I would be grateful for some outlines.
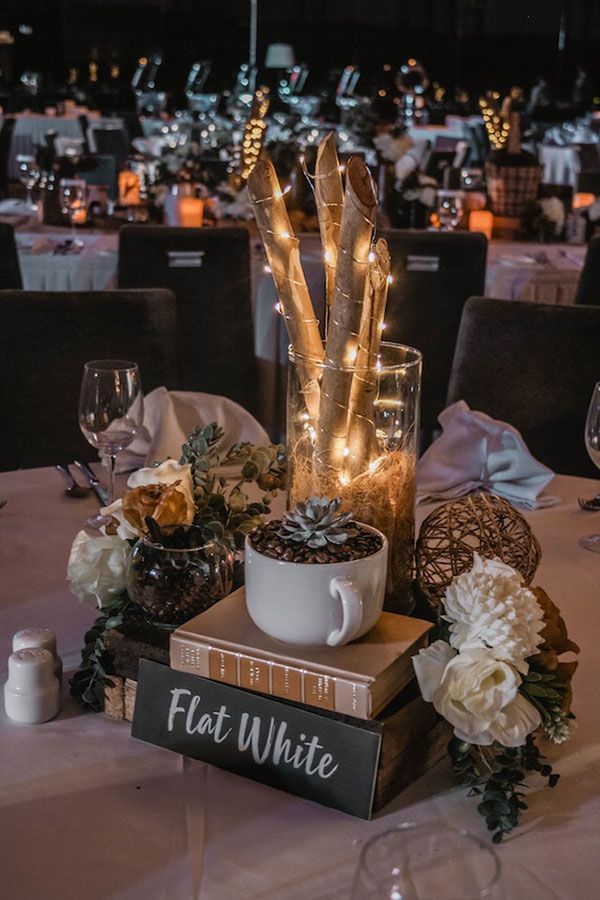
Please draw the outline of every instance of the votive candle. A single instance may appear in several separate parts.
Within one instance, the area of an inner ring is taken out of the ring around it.
[[[194,197],[181,197],[178,204],[179,208],[179,219],[182,227],[201,227],[203,223],[204,202],[202,199]]]
[[[485,210],[474,210],[470,212],[469,219],[469,231],[474,232],[484,233],[488,240],[491,240],[493,229],[493,215],[491,211]]]

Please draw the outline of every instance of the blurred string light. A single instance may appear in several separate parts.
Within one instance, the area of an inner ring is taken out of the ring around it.
[[[270,103],[269,91],[268,87],[262,87],[255,92],[249,116],[244,129],[237,167],[240,186],[246,183],[261,153],[267,127],[266,116]]]
[[[491,105],[485,97],[480,97],[479,104],[481,109],[485,127],[492,147],[496,150],[502,149],[506,144],[509,134],[510,128],[509,123],[502,118],[497,108]],[[499,99],[499,94],[495,91],[492,95],[493,100]]]

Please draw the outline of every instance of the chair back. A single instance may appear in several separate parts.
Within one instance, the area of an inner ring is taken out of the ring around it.
[[[0,359],[0,412],[4,438],[0,447],[0,471],[48,465],[80,458],[93,459],[97,455],[83,437],[78,426],[78,400],[84,362],[104,358],[132,360],[138,363],[145,393],[161,385],[177,388],[176,359],[176,313],[174,296],[166,290],[138,291],[82,292],[0,292],[0,333],[2,340]]]
[[[248,230],[240,228],[192,228],[137,226],[126,226],[120,230],[118,283],[121,288],[146,287],[162,287],[171,289],[176,296],[178,327],[178,355],[182,389],[224,395],[234,400],[253,413],[257,407],[257,387],[251,303],[250,248]]]
[[[593,388],[600,378],[598,351],[600,344],[600,307],[557,306],[517,301],[471,298],[464,307],[448,392],[448,404],[462,399],[472,408],[511,424],[519,430],[533,456],[558,473],[594,477],[598,474],[587,454],[584,442],[584,429],[587,411]]]
[[[127,133],[123,127],[118,128],[112,127],[96,127],[92,125],[88,132],[91,151],[98,154],[116,157],[117,165],[117,169],[121,168],[129,154],[129,142]]]
[[[596,305],[600,306],[600,236],[596,236],[591,239],[588,246],[583,267],[580,274],[574,301],[575,305]]]
[[[470,296],[483,293],[485,276],[487,241],[483,234],[432,232],[421,230],[392,230],[380,233],[388,242],[392,263],[393,281],[389,290],[386,318],[385,339],[415,347],[423,353],[423,370],[421,420],[423,438],[426,443],[436,428],[438,415],[444,409],[450,373],[463,306]]]
[[[16,123],[15,117],[11,116],[5,116],[0,124],[0,198],[4,197],[8,194],[9,171],[9,167],[11,156],[12,138]]]
[[[20,290],[22,287],[22,280],[13,226],[7,223],[0,223],[0,290]]]

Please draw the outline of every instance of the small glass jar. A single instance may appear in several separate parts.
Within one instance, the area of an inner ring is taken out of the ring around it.
[[[420,413],[421,353],[412,348],[383,341],[375,366],[364,368],[353,366],[335,368],[336,375],[347,381],[349,412],[347,434],[338,445],[323,452],[322,443],[323,423],[315,409],[313,383],[303,390],[301,380],[309,372],[322,387],[327,363],[302,357],[290,351],[287,412],[287,444],[290,508],[313,494],[341,498],[343,511],[351,511],[356,520],[381,530],[389,540],[388,571],[385,608],[397,612],[408,613],[413,605],[411,588],[414,553],[416,486],[416,466]]]
[[[202,539],[201,530],[196,526],[170,526],[162,529],[163,543],[158,543],[147,535],[139,539],[134,546],[127,582],[127,589],[130,599],[141,609],[146,620],[158,627],[172,629],[209,608],[232,591],[234,554],[222,541],[215,539],[207,542]]]

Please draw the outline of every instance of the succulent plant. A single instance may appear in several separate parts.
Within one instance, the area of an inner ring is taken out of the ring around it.
[[[346,527],[352,518],[352,513],[336,514],[341,501],[339,497],[332,500],[326,497],[312,496],[305,502],[299,502],[291,512],[286,513],[282,520],[282,527],[278,535],[283,539],[299,543],[303,543],[312,548],[324,547],[329,543],[337,545],[345,543],[349,538],[354,537],[357,533],[356,529]]]

